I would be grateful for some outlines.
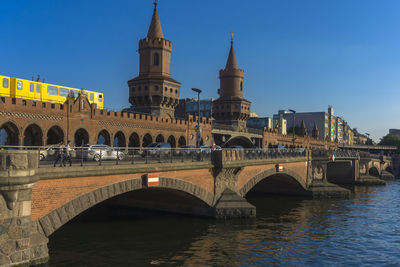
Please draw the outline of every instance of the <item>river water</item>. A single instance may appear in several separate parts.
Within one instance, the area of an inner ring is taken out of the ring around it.
[[[141,211],[117,214],[113,214],[112,220],[103,214],[108,208],[100,206],[74,220],[57,231],[49,238],[50,260],[48,266],[228,266],[263,266],[267,265],[294,266],[310,265],[319,266],[353,266],[368,265],[391,266],[400,265],[400,227],[399,223],[400,199],[400,181],[390,182],[387,186],[371,187],[355,187],[352,199],[318,200],[277,196],[250,196],[247,200],[257,207],[257,218],[253,220],[220,221],[169,214],[161,214]]]

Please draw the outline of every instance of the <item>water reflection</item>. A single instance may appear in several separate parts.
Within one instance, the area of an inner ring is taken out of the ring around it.
[[[247,200],[257,207],[257,219],[251,220],[219,221],[173,215],[126,211],[121,214],[113,207],[99,207],[103,216],[101,221],[93,221],[87,218],[101,218],[89,213],[86,219],[82,218],[60,229],[50,238],[51,266],[149,266],[154,265],[167,266],[208,266],[297,265],[365,265],[400,264],[398,253],[400,241],[400,228],[397,221],[400,205],[400,183],[396,181],[386,186],[376,187],[355,187],[353,198],[345,200],[317,200],[301,198],[252,195]],[[113,210],[112,220],[108,220],[104,214],[110,214]]]

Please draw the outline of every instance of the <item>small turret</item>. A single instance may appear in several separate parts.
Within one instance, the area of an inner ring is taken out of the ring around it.
[[[314,124],[312,132],[312,137],[316,139],[320,138],[319,137],[319,132],[316,124],[314,121]]]

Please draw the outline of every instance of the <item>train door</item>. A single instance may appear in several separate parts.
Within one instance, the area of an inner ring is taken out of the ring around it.
[[[39,101],[42,101],[42,87],[43,87],[41,83],[36,83],[35,86],[35,99]]]
[[[29,82],[29,89],[28,96],[27,98],[31,99],[36,100],[35,95],[36,88],[35,87],[36,84],[33,82]]]

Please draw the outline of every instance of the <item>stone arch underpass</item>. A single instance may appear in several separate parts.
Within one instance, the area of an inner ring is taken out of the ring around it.
[[[104,185],[96,188],[62,203],[50,210],[45,210],[39,205],[41,201],[46,200],[37,198],[38,194],[33,193],[32,200],[32,220],[36,220],[40,230],[40,227],[47,238],[58,229],[78,215],[95,206],[107,200],[120,196],[137,192],[139,196],[150,196],[155,193],[155,197],[151,202],[158,207],[143,207],[157,210],[204,216],[212,216],[214,211],[212,207],[214,198],[212,194],[203,188],[192,183],[178,179],[163,177],[159,177],[159,186],[148,188],[143,182],[143,178],[139,177]],[[180,198],[180,200],[185,199],[188,203],[186,206],[183,201],[173,203],[174,211],[167,205],[168,201],[157,201],[158,197],[168,195],[168,199]],[[152,203],[147,199],[142,199],[142,203],[134,201],[134,204]],[[67,178],[73,183],[75,178]],[[55,199],[58,195],[53,194]],[[48,183],[46,187],[52,186]],[[79,183],[74,186],[81,186]],[[198,204],[193,207],[193,203]],[[94,179],[99,177],[93,177]],[[40,197],[45,198],[45,196]]]
[[[300,175],[293,171],[287,168],[283,168],[283,171],[277,172],[276,168],[271,168],[261,172],[249,179],[239,190],[239,194],[244,197],[251,192],[261,193],[290,195],[311,196],[312,192],[308,188],[304,179]]]

